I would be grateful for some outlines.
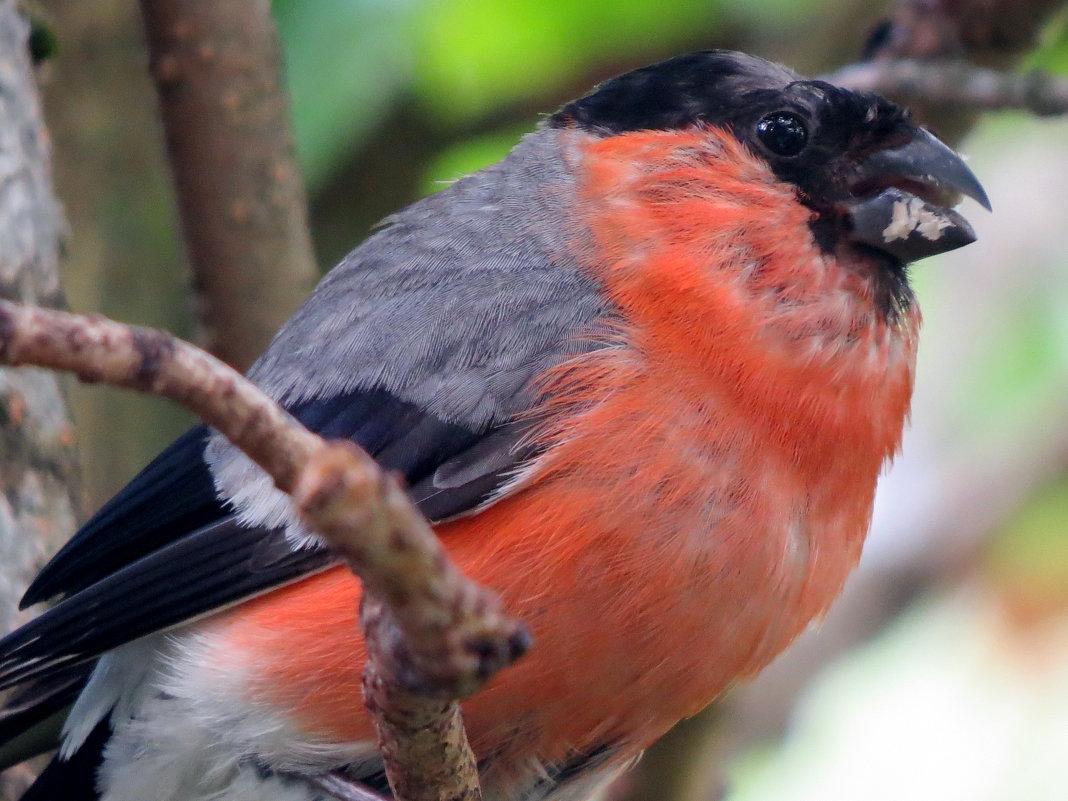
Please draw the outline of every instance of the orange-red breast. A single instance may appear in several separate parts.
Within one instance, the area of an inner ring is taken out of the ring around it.
[[[910,400],[919,313],[907,279],[907,262],[971,242],[971,229],[951,208],[964,194],[986,203],[981,187],[959,158],[894,105],[874,95],[846,91],[736,52],[700,52],[620,76],[556,112],[500,162],[398,213],[330,273],[252,369],[251,376],[314,430],[358,441],[388,467],[405,473],[414,497],[466,574],[496,590],[535,635],[533,652],[463,705],[490,801],[581,800],[680,719],[699,711],[732,681],[762,668],[831,604],[861,552],[879,472],[898,447]],[[101,511],[49,565],[26,594],[27,604],[62,594],[65,600],[0,643],[0,685],[24,687],[0,727],[12,737],[76,697],[61,754],[27,797],[130,801],[300,801],[323,798],[303,777],[334,771],[381,787],[382,767],[359,693],[363,649],[356,620],[359,585],[295,520],[287,499],[228,444],[199,427],[181,439]]]

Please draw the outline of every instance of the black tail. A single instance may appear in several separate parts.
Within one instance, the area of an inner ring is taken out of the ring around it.
[[[21,801],[99,801],[96,783],[96,775],[102,761],[104,747],[111,733],[109,724],[106,720],[98,724],[84,744],[68,760],[61,760],[57,754],[22,797]]]
[[[77,665],[17,688],[9,693],[0,707],[0,769],[53,749],[57,746],[59,730],[67,711],[82,691],[94,666],[93,661]],[[15,744],[20,740],[26,743],[20,747]]]
[[[60,730],[70,707],[84,687],[93,666],[92,662],[79,665],[36,682],[27,683],[8,694],[0,709],[0,770],[35,756],[53,750],[58,746]],[[61,763],[55,760],[23,797],[27,801],[96,801],[94,776],[107,734],[94,731],[89,741],[69,762]]]

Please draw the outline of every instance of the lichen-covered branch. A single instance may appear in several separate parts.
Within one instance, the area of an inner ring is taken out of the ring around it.
[[[362,679],[365,704],[375,723],[388,777],[396,798],[406,801],[477,801],[480,797],[476,761],[469,746],[456,699],[472,694],[489,676],[512,663],[530,647],[526,628],[506,618],[494,597],[462,577],[419,512],[413,507],[397,480],[375,469],[370,457],[346,441],[316,451],[293,494],[296,502],[316,529],[334,544],[365,582],[361,620],[370,657]],[[376,570],[360,570],[361,565],[375,564]],[[363,470],[353,470],[352,463],[363,464]]]
[[[476,762],[467,740],[459,705],[453,701],[433,701],[405,689],[391,672],[389,660],[371,660],[364,672],[363,687],[365,703],[376,724],[380,748],[394,797],[408,801],[480,801],[481,795]],[[373,623],[369,629],[365,621],[370,647],[382,650],[381,639]]]
[[[350,442],[327,443],[308,431],[241,375],[204,352],[161,331],[124,326],[100,317],[85,317],[0,301],[0,362],[13,365],[33,364],[73,372],[85,381],[101,381],[158,395],[178,402],[224,434],[273,477],[278,487],[291,493],[307,524],[337,549],[364,583],[363,615],[368,651],[365,679],[367,708],[377,724],[387,770],[398,801],[447,798],[478,799],[479,793],[475,761],[462,726],[457,700],[477,689],[486,679],[518,658],[530,644],[524,625],[505,616],[495,595],[466,579],[450,560],[429,525],[412,504],[396,479],[382,472],[370,457]]]
[[[305,296],[317,278],[308,225],[304,187],[295,156],[277,37],[268,0],[237,2],[205,2],[201,0],[141,0],[146,33],[188,252],[209,350],[240,369],[248,366]]]

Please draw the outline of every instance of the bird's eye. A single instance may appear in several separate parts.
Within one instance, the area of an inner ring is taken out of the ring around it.
[[[778,111],[769,114],[760,119],[756,127],[756,133],[762,143],[774,154],[785,157],[791,157],[800,154],[806,147],[808,140],[808,130],[805,124],[799,116],[793,113],[784,111]]]

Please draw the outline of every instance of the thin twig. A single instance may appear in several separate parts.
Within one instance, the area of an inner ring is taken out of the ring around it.
[[[978,67],[962,61],[946,61],[934,62],[906,59],[900,60],[870,62],[850,65],[826,77],[829,82],[850,89],[876,92],[890,96],[907,104],[918,103],[935,104],[963,111],[1021,110],[1044,116],[1050,116],[1068,113],[1068,80],[1039,71],[1023,73],[1007,73]]]
[[[977,70],[994,70],[996,75],[1011,75],[1037,43],[1047,22],[1068,4],[1068,0],[894,0],[889,5],[886,19],[870,36],[863,54],[863,62],[892,62],[913,60],[936,72],[947,62],[966,62]],[[974,126],[986,105],[971,106],[932,88],[932,102],[918,95],[896,94],[897,87],[888,82],[880,89],[891,98],[908,104],[918,119],[951,145],[957,145]],[[977,73],[962,80],[961,89],[982,98],[984,84],[1002,84],[1001,80],[990,80]],[[1034,87],[1013,87],[1006,96],[1027,97]],[[945,83],[918,75],[914,77],[922,86],[930,79],[945,88]],[[971,89],[964,89],[964,83],[974,82]],[[1019,104],[999,107],[1027,107]]]
[[[889,5],[886,22],[868,44],[865,55],[869,60],[911,58],[926,60],[963,57],[980,66],[1004,70],[1017,63],[1038,44],[1043,28],[1050,19],[1067,5],[1066,0],[893,0]]]
[[[303,427],[249,381],[210,355],[159,330],[129,327],[98,317],[86,317],[0,301],[0,362],[15,365],[31,364],[74,372],[84,381],[109,383],[159,395],[179,403],[216,428],[272,476],[279,488],[291,494],[306,523],[339,551],[364,584],[364,621],[368,651],[365,679],[367,709],[378,728],[387,772],[398,801],[479,798],[476,764],[461,723],[457,700],[477,689],[486,679],[518,658],[530,644],[524,625],[505,616],[495,595],[465,578],[450,560],[432,530],[393,477],[384,474],[367,454],[350,442],[327,443]],[[441,781],[449,792],[440,794]]]
[[[454,701],[427,702],[426,698],[408,690],[390,672],[394,663],[386,659],[370,660],[364,672],[363,689],[365,703],[375,721],[387,776],[396,798],[408,801],[480,801],[481,795],[476,762],[468,742],[459,705]],[[370,623],[365,615],[364,623],[369,649],[383,649],[381,628]],[[365,610],[369,599],[364,599]]]

